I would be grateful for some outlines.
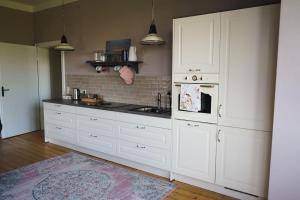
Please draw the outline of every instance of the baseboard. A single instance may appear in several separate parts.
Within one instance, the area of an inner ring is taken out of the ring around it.
[[[208,190],[222,194],[239,199],[246,200],[260,200],[267,199],[262,197],[257,197],[243,193],[239,192],[224,188],[225,187],[214,184],[206,182],[196,179],[178,174],[177,174],[173,172],[171,175],[172,179],[195,186]]]

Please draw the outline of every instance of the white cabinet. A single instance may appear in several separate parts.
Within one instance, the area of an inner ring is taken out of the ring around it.
[[[239,10],[221,13],[221,39],[220,72],[219,98],[220,104],[220,116],[218,122],[220,125],[268,131],[272,130],[272,122],[276,64],[277,46],[278,22],[279,6],[277,5],[265,6]]]
[[[218,73],[219,69],[219,54],[220,32],[220,13],[216,13],[214,14],[210,14],[198,16],[176,19],[173,22],[173,73]]]
[[[118,122],[118,131],[117,135],[118,139],[118,154],[119,156],[133,161],[142,163],[163,169],[170,170],[171,166],[171,130],[169,129],[160,128],[130,123]]]
[[[192,122],[178,120],[174,120],[173,137],[173,171],[176,173],[213,183],[214,183],[215,179],[215,167],[216,145],[216,140],[217,126],[212,124],[208,124]]]
[[[267,132],[227,127],[219,127],[219,131],[217,150],[216,184],[236,190],[260,196],[265,196],[267,188],[269,161],[271,134],[271,132]]]

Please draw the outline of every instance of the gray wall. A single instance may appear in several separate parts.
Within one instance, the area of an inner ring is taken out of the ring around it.
[[[144,62],[140,69],[140,74],[154,76],[158,75],[163,76],[171,74],[172,34],[172,19],[180,17],[195,15],[242,8],[280,2],[280,0],[181,0],[156,0],[156,15],[158,32],[166,39],[167,43],[165,46],[155,47],[144,47],[139,44],[140,39],[147,33],[151,19],[151,0],[80,0],[78,2],[66,5],[66,33],[70,43],[76,47],[76,52],[67,52],[66,63],[66,74],[95,74],[95,70],[84,62],[91,59],[93,50],[105,48],[105,40],[116,39],[131,38],[133,43],[138,49],[138,58]],[[56,40],[61,37],[62,31],[61,8],[54,8],[39,12],[34,14],[36,42]]]
[[[300,0],[282,0],[279,40],[279,48],[277,72],[277,77],[275,101],[274,123],[273,134],[271,164],[269,190],[269,200],[300,200],[300,155],[299,157],[300,147],[299,143],[300,139],[300,131],[299,124],[300,120],[299,116],[300,110],[300,94],[299,90],[300,80],[300,59],[299,55],[300,49],[300,27],[298,21],[300,17]]]
[[[34,35],[33,30],[34,32],[33,23],[33,15],[32,13],[20,11],[4,7],[0,7],[0,41],[3,42],[13,43],[20,44],[28,44],[30,45],[34,44]]]

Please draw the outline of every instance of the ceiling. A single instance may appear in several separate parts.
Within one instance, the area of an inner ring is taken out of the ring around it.
[[[42,0],[11,0],[11,1],[19,3],[26,4],[32,6],[36,6],[43,3],[44,2],[46,1]]]
[[[36,12],[47,9],[59,6],[63,5],[62,4],[63,0],[0,0],[0,6],[10,8],[27,12]],[[79,0],[64,0],[64,2],[65,4],[72,3]]]

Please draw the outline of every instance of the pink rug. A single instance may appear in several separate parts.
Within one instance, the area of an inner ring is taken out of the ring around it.
[[[3,200],[89,200],[161,200],[175,189],[175,184],[162,180],[148,176],[120,167],[101,161],[94,160],[88,157],[74,153],[67,154],[39,162],[19,169],[0,174],[0,199]]]

